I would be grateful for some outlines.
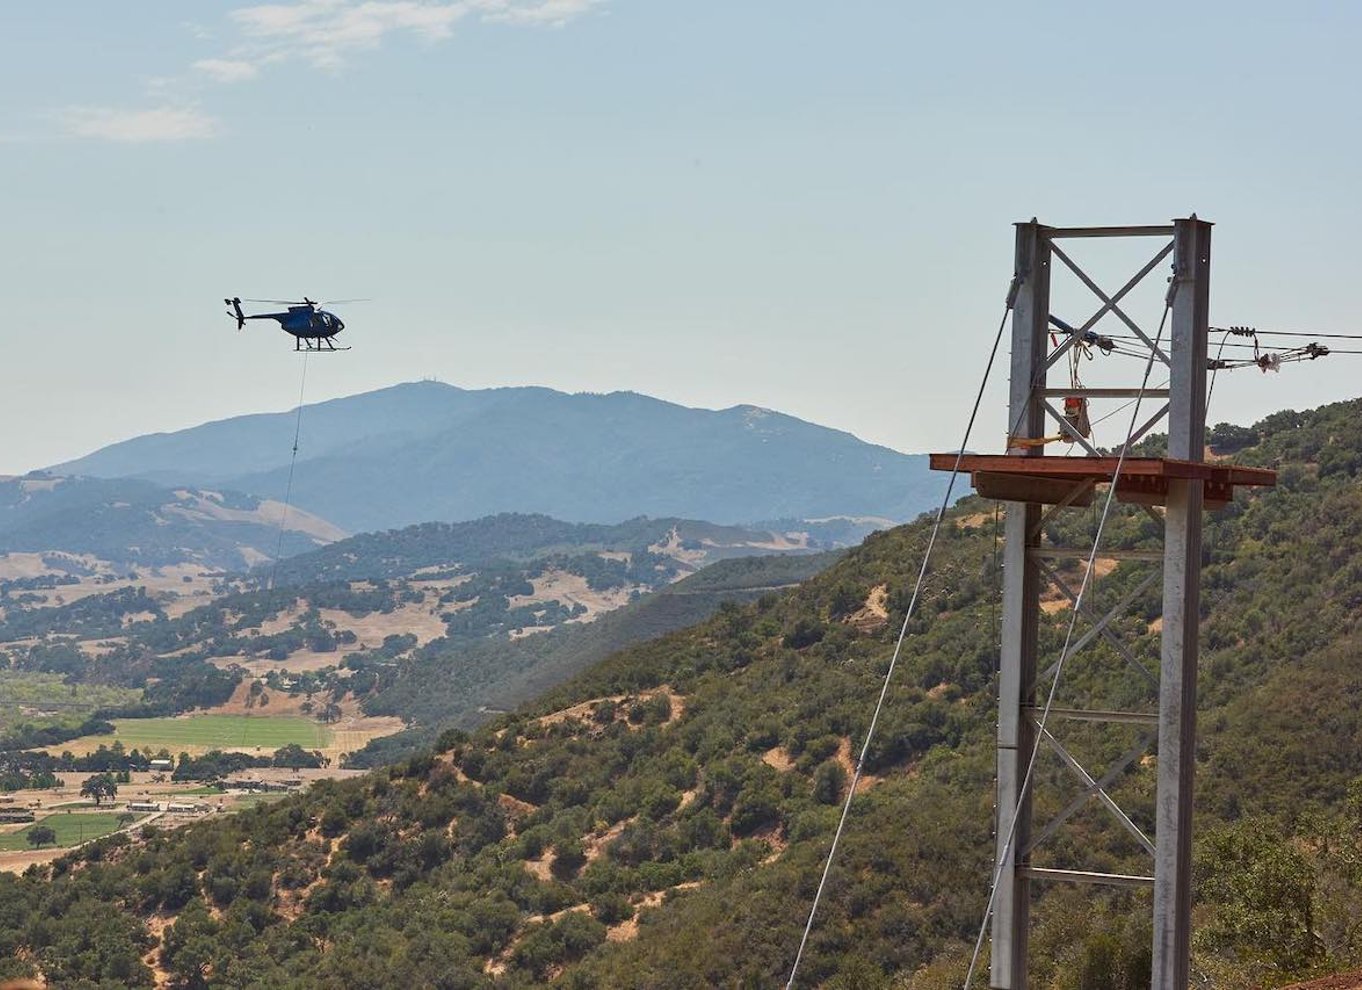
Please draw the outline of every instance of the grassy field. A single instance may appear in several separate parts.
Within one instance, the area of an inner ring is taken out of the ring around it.
[[[261,804],[271,803],[282,799],[288,795],[280,793],[265,793],[263,794],[247,794],[238,796],[233,803],[234,809],[242,809]]]
[[[7,670],[0,670],[0,733],[22,723],[39,726],[56,725],[78,725],[98,708],[134,703],[140,696],[141,691],[100,685],[67,685],[61,675]]]
[[[294,742],[309,750],[329,746],[331,733],[329,729],[309,719],[296,716],[197,715],[184,717],[114,720],[117,738],[127,748],[156,751],[164,748],[175,754],[184,746],[232,749],[258,748],[270,751]]]
[[[119,828],[118,813],[91,813],[87,814],[59,813],[44,817],[20,831],[0,835],[0,851],[26,850],[33,848],[26,839],[29,829],[39,826],[46,826],[53,829],[56,834],[56,845],[62,847],[71,846],[115,831]]]

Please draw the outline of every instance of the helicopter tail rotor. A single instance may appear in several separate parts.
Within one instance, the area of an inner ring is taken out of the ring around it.
[[[241,308],[241,299],[238,297],[224,299],[224,302],[233,308],[228,311],[228,315],[236,318],[239,330],[244,329],[245,316]]]

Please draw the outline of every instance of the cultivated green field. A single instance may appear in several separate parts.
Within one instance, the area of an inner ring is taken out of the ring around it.
[[[282,799],[288,795],[280,793],[265,793],[261,794],[247,794],[238,796],[232,806],[238,810],[262,804],[271,803]]]
[[[331,734],[329,729],[311,720],[296,716],[195,715],[196,716],[114,720],[117,739],[127,748],[156,751],[164,747],[174,753],[184,746],[219,748],[256,748],[273,750],[293,742],[309,750],[329,746]]]
[[[51,725],[76,726],[99,708],[131,704],[141,696],[140,690],[85,684],[68,685],[61,675],[7,670],[0,670],[0,732],[9,731],[21,723],[41,727]]]
[[[17,832],[0,835],[0,851],[24,850],[34,848],[26,841],[29,829],[39,826],[51,827],[56,834],[56,846],[64,847],[73,845],[114,832],[119,828],[118,813],[61,813],[46,816]],[[49,844],[42,848],[52,848]]]

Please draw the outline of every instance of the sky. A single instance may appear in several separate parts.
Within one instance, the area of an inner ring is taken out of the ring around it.
[[[1360,6],[1346,3],[930,4],[861,0],[525,0],[81,3],[55,1],[0,9],[0,474],[38,469],[127,437],[297,404],[302,359],[272,323],[234,329],[223,296],[370,300],[338,307],[352,351],[309,359],[307,402],[431,377],[466,388],[534,384],[574,391],[632,390],[707,409],[752,402],[909,452],[958,447],[1012,275],[1013,222],[1036,217],[1055,225],[1158,223],[1194,212],[1214,222],[1211,322],[1339,333],[1362,332],[1353,295],[1362,205],[1357,189]],[[1266,375],[1252,369],[1219,377],[1210,419],[1248,423],[1270,412],[1357,396],[1362,355],[1340,355]],[[1147,244],[1097,250],[1093,265],[1111,292],[1153,251]],[[986,395],[974,449],[990,450],[1005,432],[1005,373],[997,372]],[[1162,288],[1156,284],[1130,314],[1153,331]],[[1055,300],[1080,321],[1091,301],[1065,289]]]

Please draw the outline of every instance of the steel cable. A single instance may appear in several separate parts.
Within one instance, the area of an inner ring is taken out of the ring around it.
[[[908,628],[920,595],[930,560],[960,469],[999,347],[1020,279],[1014,278],[1002,319],[999,324],[983,376],[945,492],[937,512],[915,584],[853,775],[795,958],[786,985],[786,990],[792,990],[807,945],[857,788],[862,776],[866,759],[894,672],[901,655]]]
[[[308,351],[304,350],[298,403],[295,424],[295,433],[282,510],[277,534],[276,551],[272,564],[268,589],[273,591],[279,562],[282,552],[282,545],[291,502],[291,491],[298,452],[306,377]]]

